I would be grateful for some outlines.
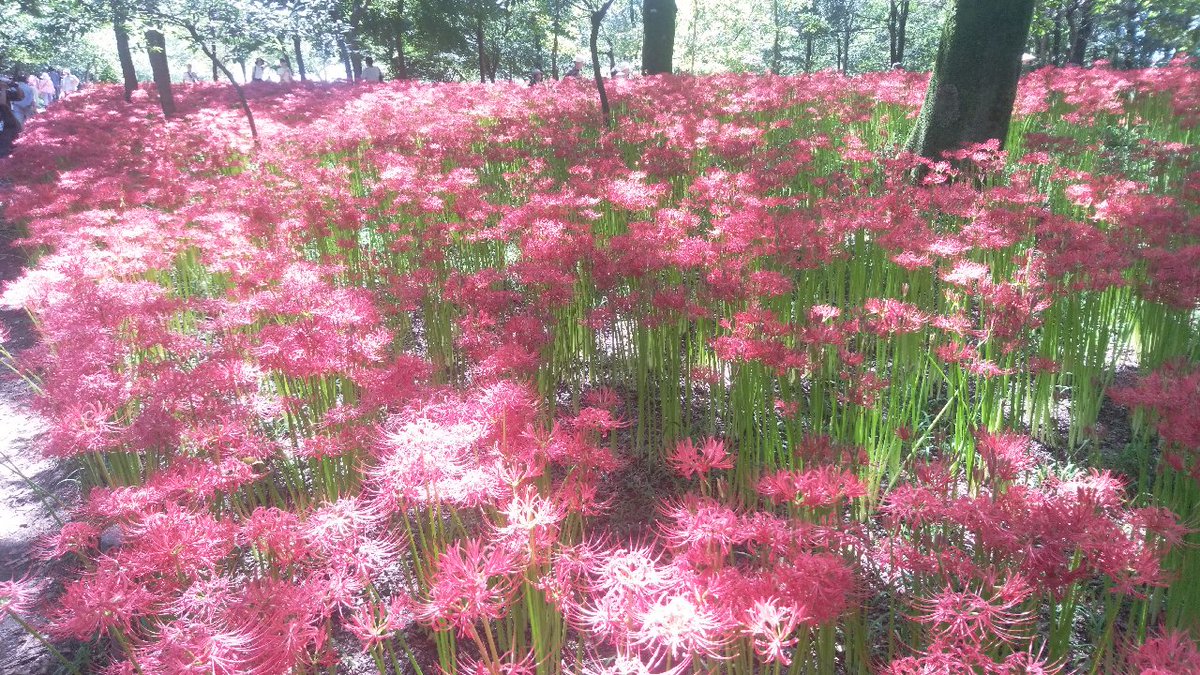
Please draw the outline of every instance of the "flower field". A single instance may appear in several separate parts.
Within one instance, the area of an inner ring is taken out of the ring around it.
[[[231,91],[207,84],[176,92],[182,115],[164,124],[144,91],[126,105],[115,87],[68,99],[35,124],[7,164],[6,220],[26,227],[35,262],[3,299],[32,313],[42,342],[21,356],[51,426],[46,451],[80,466],[84,505],[42,551],[66,577],[0,582],[0,608],[87,660],[80,673],[601,673],[1200,673],[1200,364],[1200,167],[1194,145],[1200,116],[1200,71],[1180,63],[1148,71],[1045,69],[1024,76],[1006,154],[993,145],[965,149],[953,162],[927,163],[899,152],[922,101],[927,76],[896,71],[862,76],[647,78],[609,83],[619,125],[603,131],[592,89],[570,82],[541,87],[393,83],[374,88],[265,84],[249,92],[264,142],[252,148]]]

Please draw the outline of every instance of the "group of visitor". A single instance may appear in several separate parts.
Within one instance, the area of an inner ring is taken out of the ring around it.
[[[294,81],[293,73],[287,56],[283,56],[277,64],[273,66],[268,66],[265,60],[261,57],[256,59],[252,72],[251,82],[260,82],[267,81],[268,77],[268,71],[273,71],[277,82],[286,84]]]
[[[78,91],[80,87],[80,79],[68,69],[49,68],[40,75],[32,74],[27,76],[16,70],[11,78],[0,77],[0,157],[9,154],[13,143],[29,119],[62,99]]]
[[[585,57],[579,56],[574,59],[570,68],[564,73],[562,80],[567,80],[571,78],[582,78],[584,75],[585,63]],[[628,79],[633,77],[633,73],[632,66],[627,63],[622,63],[611,68],[608,76],[611,79]],[[529,85],[533,86],[544,82],[544,73],[539,69],[534,69],[531,73],[529,79]]]

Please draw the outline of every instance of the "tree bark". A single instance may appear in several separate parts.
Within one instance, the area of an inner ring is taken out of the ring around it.
[[[346,74],[347,80],[352,82],[357,80],[351,60],[350,54],[345,40],[341,33],[337,33],[335,39]]]
[[[643,17],[644,35],[642,55],[642,69],[644,74],[670,74],[673,70],[673,51],[675,36],[677,9],[676,0],[643,0]]]
[[[614,0],[605,0],[598,10],[592,11],[590,17],[591,27],[589,39],[589,46],[592,60],[594,80],[599,94],[601,114],[606,127],[610,129],[614,128],[614,121],[611,112],[603,77],[601,73],[598,46],[599,31],[603,20]]]
[[[121,0],[117,0],[113,5],[113,23],[118,55],[123,77],[124,87],[124,100],[130,103],[132,94],[138,87],[138,82],[129,42],[128,30],[126,25],[127,15]]]
[[[301,81],[306,81],[306,68],[302,51],[302,43],[299,35],[295,34],[292,37],[293,49],[296,59],[299,77]]]
[[[162,32],[154,27],[145,32],[148,56],[150,63],[156,88],[159,96],[161,108],[165,117],[172,117],[175,113],[175,106],[171,84],[168,60],[166,54],[165,38]]]
[[[216,56],[217,54],[217,44],[214,40],[210,45],[210,50],[213,56],[211,60],[213,82],[219,81],[220,72]]]
[[[998,139],[1002,148],[1007,135],[1021,69],[1021,59],[1031,24],[1035,0],[958,0],[944,27],[938,53],[920,116],[908,143],[909,149],[931,159],[941,159],[943,153],[969,144]]]
[[[911,4],[910,0],[889,0],[888,32],[889,36],[889,57],[891,66],[902,65],[906,48],[907,37],[906,30]]]
[[[1093,34],[1095,26],[1094,7],[1094,0],[1081,0],[1078,5],[1079,17],[1074,28],[1070,46],[1070,51],[1068,61],[1073,64],[1083,67],[1086,57],[1086,52]]]
[[[406,21],[404,17],[404,12],[405,6],[403,0],[398,3],[397,16],[397,24],[395,33],[396,49],[397,53],[395,66],[397,78],[403,80],[408,78],[408,70],[405,49],[405,41]]]
[[[485,40],[484,26],[482,17],[477,14],[475,18],[474,36],[476,44],[477,57],[481,83],[486,83],[488,74],[488,61]]]

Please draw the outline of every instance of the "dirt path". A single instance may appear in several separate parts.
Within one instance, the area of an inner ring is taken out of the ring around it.
[[[44,576],[44,564],[34,553],[38,539],[58,528],[51,509],[55,509],[60,518],[65,518],[64,507],[74,505],[77,491],[62,463],[41,457],[37,447],[46,430],[46,422],[31,408],[32,392],[29,385],[6,370],[0,374],[0,581],[28,576],[39,577]],[[59,665],[38,641],[10,619],[5,618],[0,624],[0,674],[29,675],[55,672]],[[4,347],[16,354],[34,344],[35,336],[27,316],[21,311],[0,311],[0,319],[10,338]],[[0,283],[19,276],[25,257],[10,245],[13,235],[10,226],[0,221]]]

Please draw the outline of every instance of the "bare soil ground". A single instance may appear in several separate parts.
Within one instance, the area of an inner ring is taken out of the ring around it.
[[[4,368],[0,376],[0,580],[45,577],[44,564],[35,553],[37,541],[58,528],[54,517],[67,518],[66,510],[75,505],[78,492],[63,462],[43,457],[37,448],[46,431],[45,421],[32,409],[32,390],[27,383]],[[37,640],[4,614],[0,620],[0,674],[33,675],[58,672],[60,665]],[[20,311],[0,311],[0,322],[9,335],[4,348],[15,355],[36,341],[28,316]],[[0,283],[18,277],[25,262],[24,254],[10,245],[16,234],[10,225],[0,220]]]

